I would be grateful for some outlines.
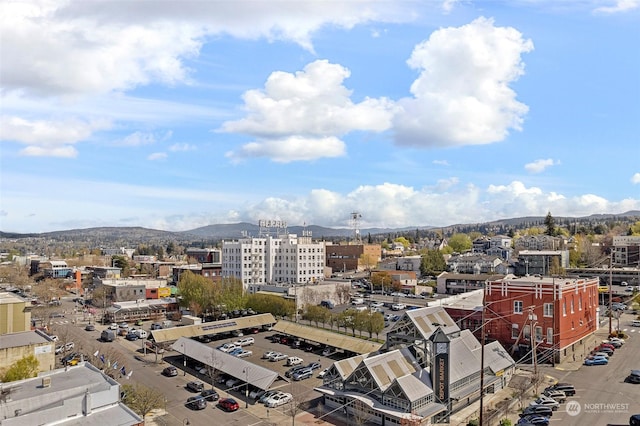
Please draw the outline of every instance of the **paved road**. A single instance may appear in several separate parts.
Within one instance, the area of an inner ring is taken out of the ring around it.
[[[580,364],[580,360],[567,366],[557,368],[549,367],[543,367],[543,372],[562,381],[574,384],[577,391],[575,397],[570,397],[568,401],[575,401],[580,405],[574,404],[574,408],[579,406],[579,411],[567,412],[567,403],[563,404],[558,412],[551,417],[551,425],[607,425],[614,426],[628,425],[629,417],[633,414],[640,413],[640,385],[625,383],[624,379],[629,373],[631,369],[640,369],[640,329],[627,326],[634,316],[628,313],[624,313],[620,321],[621,329],[630,335],[623,347],[616,350],[607,366],[585,366]],[[608,323],[605,322],[604,327],[595,334],[599,340],[606,339],[608,332]],[[588,353],[594,347],[585,345],[582,353]]]

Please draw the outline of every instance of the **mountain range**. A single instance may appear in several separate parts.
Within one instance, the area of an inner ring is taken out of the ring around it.
[[[174,240],[179,241],[196,241],[230,239],[238,239],[244,236],[260,236],[260,227],[254,223],[241,222],[232,224],[215,224],[184,231],[177,232],[157,230],[140,227],[102,227],[66,230],[43,233],[20,234],[0,231],[0,238],[7,239],[38,238],[51,239],[61,241],[84,241],[88,243],[115,241],[126,241],[145,242]],[[393,234],[398,234],[420,230],[439,230],[446,234],[456,232],[461,229],[470,230],[509,228],[515,229],[543,224],[545,217],[541,216],[530,216],[517,218],[503,219],[485,223],[471,224],[459,224],[442,227],[428,226],[417,226],[401,228],[366,228],[359,231],[362,238],[366,239],[368,235]],[[640,211],[629,211],[621,214],[601,214],[582,217],[553,217],[557,225],[565,224],[600,223],[610,221],[631,222],[640,220]],[[287,233],[301,236],[308,232],[314,238],[352,238],[355,234],[355,230],[350,228],[330,228],[314,225],[306,226],[291,226],[286,229]]]

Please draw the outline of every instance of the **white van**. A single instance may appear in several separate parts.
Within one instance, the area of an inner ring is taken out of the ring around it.
[[[364,299],[362,298],[353,298],[351,304],[354,306],[360,305],[364,304]]]
[[[136,329],[135,332],[141,340],[142,339],[146,339],[148,336],[148,332],[142,329]]]
[[[287,360],[286,365],[289,366],[293,366],[302,364],[305,361],[301,358],[293,356],[292,356],[290,357],[288,357]]]
[[[631,326],[638,327],[640,327],[640,320],[632,320],[631,322]]]

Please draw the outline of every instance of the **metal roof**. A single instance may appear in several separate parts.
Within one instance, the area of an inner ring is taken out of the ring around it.
[[[236,330],[261,326],[276,323],[276,321],[272,314],[268,313],[224,320],[186,326],[181,326],[155,330],[151,331],[151,335],[149,338],[157,343],[172,342],[177,340],[182,337],[195,337],[210,334],[229,332]]]
[[[273,383],[278,377],[278,373],[269,369],[247,361],[221,351],[217,349],[188,338],[180,337],[171,347],[172,349],[226,374],[250,383],[250,384],[263,390],[268,390]]]
[[[362,361],[371,376],[376,382],[380,390],[384,392],[393,382],[395,378],[410,375],[418,370],[417,362],[407,349],[403,351],[398,350],[393,351],[372,356]],[[412,366],[412,360],[416,364]]]
[[[335,332],[304,325],[287,321],[280,320],[274,327],[274,330],[286,334],[293,336],[312,342],[318,343],[359,354],[364,354],[378,351],[382,346],[382,344],[340,334]]]
[[[0,349],[14,348],[32,345],[53,344],[53,339],[44,336],[46,335],[37,331],[26,331],[24,332],[20,332],[7,334],[3,334],[0,340]]]
[[[441,305],[432,307],[422,308],[406,311],[404,315],[411,319],[419,332],[423,335],[425,339],[428,339],[435,330],[440,327],[444,333],[448,335],[459,331],[461,330]]]

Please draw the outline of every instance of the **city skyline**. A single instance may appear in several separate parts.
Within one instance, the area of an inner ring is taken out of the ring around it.
[[[361,214],[360,228],[397,228],[475,223],[528,216],[580,217],[640,210],[640,55],[635,54],[640,33],[640,1],[455,1],[338,1],[334,2],[176,1],[122,3],[108,0],[51,2],[37,1],[0,3],[0,101],[0,190],[0,230],[7,232],[40,232],[104,226],[134,226],[178,232],[212,224],[250,222],[272,217],[290,224],[348,228],[351,211]]]

